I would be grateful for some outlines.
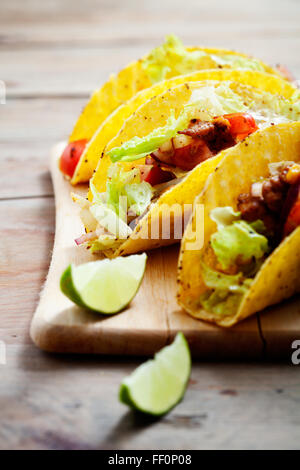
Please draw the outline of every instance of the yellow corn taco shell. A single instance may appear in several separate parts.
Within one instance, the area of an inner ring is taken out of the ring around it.
[[[114,257],[120,255],[125,255],[170,244],[181,239],[181,235],[176,234],[182,220],[182,205],[192,205],[196,196],[201,192],[209,176],[228,152],[234,152],[240,162],[240,155],[247,147],[249,138],[232,148],[222,151],[214,157],[205,161],[189,172],[181,182],[161,195],[156,203],[152,205],[149,211],[139,222],[131,236],[126,240],[120,240],[117,247],[104,251],[105,256]],[[135,136],[143,137],[156,128],[164,125],[172,108],[177,118],[183,106],[189,99],[193,89],[213,83],[219,87],[219,82],[193,82],[170,89],[165,93],[147,102],[137,110],[135,114],[125,122],[121,131],[108,145],[107,150],[119,145]],[[98,191],[102,192],[106,190],[107,170],[111,163],[110,158],[105,154],[93,179],[93,183]],[[230,85],[232,89],[243,94],[244,101],[253,99],[253,88],[233,82]],[[170,236],[162,236],[163,225],[165,220],[170,221]],[[128,169],[139,163],[143,163],[144,159],[133,163],[123,162],[118,163]],[[258,140],[260,134],[265,135],[265,130],[259,130],[252,137]],[[89,198],[92,202],[92,194],[90,193]],[[293,125],[288,123],[287,129]]]
[[[193,90],[210,85],[216,87],[222,85],[223,81],[216,81],[208,80],[199,82],[198,81],[186,82],[172,88],[168,87],[161,95],[154,96],[143,104],[126,120],[117,135],[107,144],[103,153],[98,163],[96,171],[91,180],[97,189],[101,192],[106,190],[107,173],[108,169],[111,164],[111,159],[107,153],[111,149],[118,146],[136,136],[143,137],[147,135],[155,129],[165,125],[172,109],[177,117],[185,104],[189,101]],[[281,108],[287,118],[294,120],[300,119],[299,105],[296,109],[291,102],[276,95],[260,93],[265,90],[263,90],[235,81],[227,82],[232,90],[242,96],[245,104],[255,103],[263,108],[266,106],[266,100],[269,100],[268,106],[274,109]],[[126,168],[131,168],[133,164],[127,163],[121,163]],[[231,76],[237,77],[237,71],[229,72]],[[260,74],[254,78],[264,81]],[[145,158],[134,163],[144,163]],[[245,79],[247,82],[248,72],[245,72],[247,76]],[[89,198],[91,201],[92,197],[90,192]]]
[[[99,126],[109,114],[121,104],[125,102],[141,90],[150,87],[152,83],[148,75],[142,65],[143,61],[149,56],[145,56],[144,58],[129,64],[116,75],[112,74],[107,82],[92,94],[90,99],[80,116],[69,138],[70,142],[82,139],[90,139]],[[186,51],[200,51],[222,57],[225,56],[235,56],[251,60],[251,57],[244,54],[229,50],[198,47],[186,47]],[[219,65],[210,56],[205,56],[200,58],[196,68],[201,70],[219,67],[222,68],[230,68],[229,65]],[[263,71],[276,75],[282,78],[280,74],[271,67],[256,59],[254,59]],[[170,70],[167,74],[166,78],[168,79],[177,75],[176,70]]]
[[[297,92],[294,86],[287,81],[274,74],[249,70],[217,69],[210,69],[181,76],[160,82],[150,87],[146,87],[141,91],[133,94],[134,96],[116,109],[105,119],[98,120],[99,126],[88,144],[79,161],[71,181],[73,185],[83,182],[89,181],[92,176],[103,153],[106,146],[120,130],[125,120],[129,118],[142,104],[173,87],[189,82],[197,82],[206,80],[229,81],[234,81],[246,85],[255,87],[263,91],[282,96],[284,98],[291,99]],[[96,93],[95,98],[91,100],[90,104],[84,111],[87,119],[83,119],[82,129],[83,133],[71,138],[77,140],[87,135],[88,125],[93,122],[97,109],[105,109],[98,100]],[[109,95],[108,90],[110,89],[106,83],[106,99]],[[106,101],[106,109],[109,109],[108,101]],[[90,138],[90,136],[84,138]]]
[[[194,213],[182,239],[178,270],[178,303],[191,315],[197,318],[212,322],[224,327],[229,327],[252,314],[293,295],[300,290],[300,259],[299,255],[300,239],[300,226],[290,234],[265,261],[239,306],[237,310],[225,316],[218,315],[204,310],[200,303],[200,297],[207,289],[202,277],[201,259],[213,269],[215,259],[209,243],[211,235],[216,231],[216,225],[209,216],[212,209],[221,206],[231,206],[235,211],[237,207],[237,197],[242,193],[248,192],[252,182],[256,181],[269,175],[268,163],[284,161],[300,162],[300,123],[284,123],[256,132],[237,146],[225,151],[226,155],[218,165],[208,179],[204,188],[195,201]],[[204,215],[204,243],[190,249],[196,238],[196,220],[195,216],[198,205],[203,205]]]

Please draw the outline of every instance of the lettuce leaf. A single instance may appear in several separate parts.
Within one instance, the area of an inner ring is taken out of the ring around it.
[[[231,224],[235,221],[240,220],[240,216],[241,214],[240,212],[236,212],[229,206],[226,206],[222,207],[217,207],[210,212],[210,217],[217,225],[217,229],[220,230],[227,226]]]
[[[250,223],[240,219],[240,212],[236,212],[230,207],[217,207],[209,213],[211,218],[217,225],[217,231],[211,236],[210,243],[218,261],[223,269],[236,265],[237,259],[241,264],[241,272],[233,275],[213,270],[201,261],[203,281],[208,288],[208,290],[200,296],[200,304],[208,311],[214,312],[219,315],[233,315],[237,310],[241,302],[243,297],[247,292],[252,282],[251,277],[255,275],[263,262],[265,254],[269,251],[268,239],[262,234],[265,230],[265,226],[261,220]]]
[[[136,183],[125,185],[125,191],[127,198],[128,202],[128,206],[130,210],[139,216],[143,214],[150,205],[154,190],[150,184],[144,181],[140,183]]]
[[[112,148],[108,153],[112,162],[123,161],[131,162],[137,160],[146,156],[159,148],[162,144],[176,135],[178,131],[184,129],[189,123],[189,114],[184,112],[176,119],[173,111],[171,113],[166,125],[156,129],[144,137],[134,137],[119,147]]]
[[[220,56],[213,54],[211,56],[214,61],[219,65],[225,66],[229,66],[235,69],[244,69],[257,71],[266,72],[263,66],[257,59],[253,58],[240,56],[238,55],[224,54]]]
[[[187,51],[180,39],[173,35],[168,35],[166,38],[165,43],[151,51],[149,55],[142,61],[142,66],[153,84],[165,79],[167,75],[174,76],[186,74],[197,70],[197,65],[200,59],[206,55],[206,53],[202,51]]]
[[[100,203],[95,203],[90,207],[90,212],[99,225],[101,227],[110,234],[111,234],[118,238],[122,239],[126,239],[131,235],[132,231],[130,227],[110,208],[106,204]],[[102,233],[100,238],[103,238]],[[96,231],[97,234],[97,228]]]
[[[250,224],[243,220],[238,220],[240,214],[234,212],[231,208],[226,207],[214,209],[211,214],[211,218],[217,222],[218,230],[211,237],[211,245],[217,259],[224,270],[236,264],[237,260],[242,264],[250,263],[261,260],[269,250],[268,239],[263,235],[257,232],[254,227],[263,229],[263,222]]]
[[[239,112],[245,112],[249,109],[244,103],[243,97],[233,91],[230,87],[230,83],[225,81],[216,87],[210,85],[202,87],[198,89],[194,89],[191,96],[190,101],[184,108],[186,112],[190,109],[190,115],[201,120],[210,120],[215,116],[221,116],[221,115]]]
[[[233,314],[238,308],[244,295],[247,293],[252,281],[251,279],[244,279],[243,274],[239,273],[235,275],[230,275],[218,272],[211,269],[206,264],[202,262],[202,274],[204,282],[208,288],[210,289],[200,296],[200,304],[208,311],[221,315]]]
[[[106,202],[107,206],[111,208],[122,220],[126,220],[127,214],[128,204],[126,198],[126,193],[125,189],[126,185],[131,183],[137,180],[139,181],[139,169],[134,169],[129,171],[125,171],[120,165],[111,165],[108,171],[108,177],[106,187]]]

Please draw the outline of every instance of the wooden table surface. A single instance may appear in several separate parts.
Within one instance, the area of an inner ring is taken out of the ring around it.
[[[53,191],[48,169],[49,148],[59,140],[65,139],[90,92],[105,80],[107,76],[160,42],[166,33],[174,32],[180,35],[186,44],[193,43],[237,49],[254,54],[271,63],[284,62],[300,78],[300,3],[292,0],[253,0],[249,2],[228,1],[128,0],[70,1],[0,0],[0,79],[6,83],[7,100],[5,105],[0,105],[0,211],[1,288],[0,345],[6,344],[6,365],[0,365],[0,448],[27,449],[157,449],[300,448],[300,368],[289,363],[210,363],[198,361],[193,364],[191,380],[184,401],[160,421],[150,422],[135,415],[117,401],[119,382],[142,361],[137,358],[86,357],[50,355],[37,350],[29,338],[28,329],[49,265],[55,228]]]

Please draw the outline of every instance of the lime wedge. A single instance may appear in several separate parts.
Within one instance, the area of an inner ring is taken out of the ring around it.
[[[171,345],[165,347],[155,355],[154,359],[146,362],[140,366],[129,376],[123,380],[120,387],[119,396],[121,402],[139,411],[149,414],[157,416],[165,414],[181,400],[184,394],[190,374],[191,368],[191,357],[189,347],[184,336],[180,331]]]
[[[61,276],[60,285],[62,292],[76,304],[104,314],[113,314],[118,312],[126,307],[137,293],[143,277],[146,264],[147,256],[144,252],[143,254],[116,258],[111,260],[107,259],[87,263],[79,266],[69,265]]]

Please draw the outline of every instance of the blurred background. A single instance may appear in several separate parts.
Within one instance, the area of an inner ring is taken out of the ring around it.
[[[86,94],[105,80],[110,72],[119,70],[129,61],[141,56],[154,46],[162,42],[165,35],[172,32],[180,36],[186,44],[196,44],[235,49],[255,55],[270,63],[284,62],[290,66],[296,73],[300,72],[300,57],[296,42],[300,35],[300,2],[296,0],[252,0],[247,2],[238,0],[209,0],[88,0],[82,1],[70,0],[1,0],[0,14],[1,34],[0,38],[2,79],[7,80],[9,91],[13,96],[36,94],[68,94],[77,93]]]

